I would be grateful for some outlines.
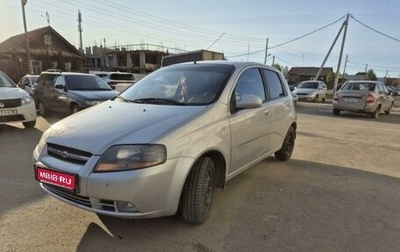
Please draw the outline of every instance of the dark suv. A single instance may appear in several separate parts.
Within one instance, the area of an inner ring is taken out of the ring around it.
[[[72,114],[77,112],[82,109],[95,105],[118,95],[118,92],[113,90],[104,80],[97,76],[90,74],[66,72],[42,72],[39,77],[33,89],[33,97],[38,110],[43,117],[47,111],[52,111],[67,114]]]

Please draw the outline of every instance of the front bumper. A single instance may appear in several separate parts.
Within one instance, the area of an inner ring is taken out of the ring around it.
[[[38,166],[61,172],[73,173],[78,175],[78,185],[75,191],[68,190],[57,186],[44,183],[39,184],[46,192],[60,200],[76,207],[104,215],[125,218],[145,218],[166,216],[175,214],[178,208],[182,188],[188,172],[194,160],[187,158],[169,160],[161,165],[138,170],[114,172],[93,173],[92,171],[99,158],[98,156],[93,156],[83,165],[73,164],[47,155],[47,152],[45,147],[39,157],[34,151],[33,163]]]
[[[0,109],[1,110],[13,110],[13,109],[17,110],[17,114],[13,115],[6,115],[0,116],[0,125],[1,123],[22,122],[26,122],[35,121],[37,117],[37,114],[35,105],[33,102],[26,105],[22,105],[18,107],[14,108]]]

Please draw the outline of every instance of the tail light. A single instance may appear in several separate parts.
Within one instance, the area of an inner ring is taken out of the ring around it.
[[[336,93],[335,94],[333,98],[334,101],[338,101],[338,97]]]
[[[374,103],[375,101],[375,99],[373,95],[369,94],[368,95],[366,98],[366,103]]]

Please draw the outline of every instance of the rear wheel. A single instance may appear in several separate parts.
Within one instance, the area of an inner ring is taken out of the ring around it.
[[[291,126],[288,131],[285,138],[283,143],[281,149],[276,152],[275,153],[275,157],[280,160],[283,161],[289,160],[294,150],[295,140],[296,136],[295,129]]]
[[[43,118],[47,113],[46,109],[44,105],[41,101],[40,101],[39,100],[38,109],[39,113]]]
[[[182,216],[184,220],[190,223],[197,224],[201,224],[206,221],[210,214],[215,185],[214,186],[214,181],[215,165],[213,160],[209,157],[203,157],[197,161],[192,169],[189,174],[188,178],[186,179],[182,194],[181,209]]]
[[[340,110],[335,108],[333,108],[333,115],[339,115],[340,114]]]
[[[380,113],[381,107],[379,104],[376,109],[371,115],[371,117],[376,119],[377,118],[378,118]]]

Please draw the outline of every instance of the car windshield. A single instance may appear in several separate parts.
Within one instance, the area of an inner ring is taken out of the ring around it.
[[[10,79],[5,75],[1,73],[0,74],[0,87],[6,87],[15,88],[16,86],[11,79]]]
[[[346,90],[361,91],[374,91],[375,87],[375,83],[364,83],[360,82],[354,83],[348,82],[342,89],[342,90]]]
[[[317,89],[318,87],[318,82],[303,82],[299,83],[299,84],[297,88],[302,88]]]
[[[159,69],[141,80],[121,94],[121,98],[125,101],[143,103],[163,104],[182,105],[190,104],[191,105],[207,105],[217,100],[234,69],[234,66],[224,65],[186,64],[184,65],[176,65]]]
[[[112,89],[109,86],[104,80],[97,76],[93,75],[67,75],[65,78],[69,89],[72,90],[105,90],[107,91]]]

